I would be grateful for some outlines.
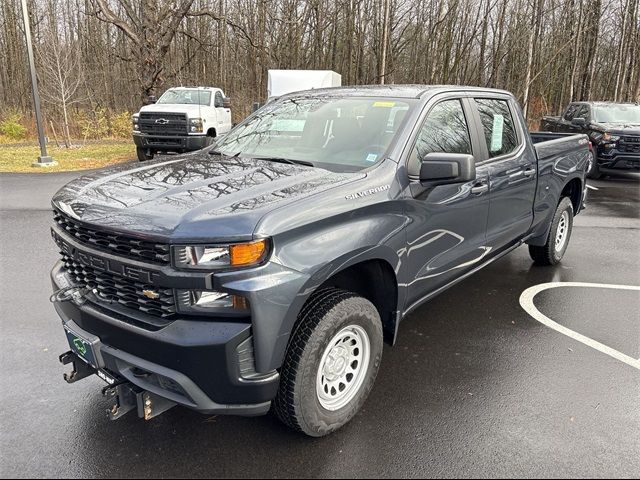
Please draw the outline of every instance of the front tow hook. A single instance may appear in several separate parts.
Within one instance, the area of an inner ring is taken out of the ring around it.
[[[96,370],[80,359],[75,353],[69,351],[59,356],[59,361],[64,365],[73,364],[73,371],[69,373],[64,373],[63,378],[67,383],[71,384],[95,374]]]

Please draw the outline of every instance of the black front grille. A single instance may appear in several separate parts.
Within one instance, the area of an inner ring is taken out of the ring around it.
[[[640,137],[635,137],[623,136],[620,140],[618,145],[620,150],[627,153],[640,153]]]
[[[188,134],[188,122],[187,115],[182,113],[143,112],[139,114],[138,122],[140,133],[156,135],[180,136]]]
[[[110,232],[104,232],[86,227],[57,210],[54,210],[54,220],[61,228],[80,242],[92,248],[125,257],[150,263],[166,265],[170,263],[170,249],[168,244],[158,243],[147,241],[137,239]]]
[[[105,302],[119,305],[142,312],[149,315],[165,318],[171,318],[176,312],[175,298],[172,289],[164,289],[140,283],[116,274],[80,264],[67,255],[62,253],[64,268],[78,287],[91,289],[98,299]],[[152,296],[157,296],[157,298],[149,298],[142,292],[146,292]]]

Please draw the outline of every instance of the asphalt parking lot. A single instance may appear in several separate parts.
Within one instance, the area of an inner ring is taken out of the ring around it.
[[[632,361],[640,358],[640,291],[588,286],[560,287],[541,291],[532,300],[537,310],[552,321],[592,340],[586,343],[535,320],[520,304],[521,293],[530,287],[551,281],[640,286],[640,184],[637,178],[593,180],[588,209],[577,218],[569,249],[561,266],[544,268],[533,267],[525,247],[521,248],[419,308],[401,325],[398,345],[385,348],[381,370],[370,399],[352,423],[328,438],[311,439],[292,433],[271,416],[256,418],[206,417],[178,407],[147,423],[132,415],[110,423],[104,413],[109,404],[100,394],[103,383],[95,377],[70,386],[64,383],[58,355],[67,350],[63,332],[49,299],[49,270],[58,256],[48,230],[51,219],[48,201],[56,189],[77,174],[45,175],[0,175],[0,475],[26,477],[356,477],[506,477],[636,477],[640,472],[640,369],[593,347],[602,343]]]

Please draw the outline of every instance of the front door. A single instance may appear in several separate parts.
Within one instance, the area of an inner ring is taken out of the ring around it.
[[[479,264],[488,253],[485,243],[485,232],[489,208],[488,195],[488,168],[477,166],[477,179],[471,182],[425,188],[420,185],[419,176],[421,161],[430,152],[476,154],[478,140],[469,129],[469,102],[459,98],[441,100],[429,110],[418,134],[407,164],[407,169],[410,179],[410,191],[405,209],[408,218],[406,255],[404,261],[407,298],[406,309],[409,309],[423,298]]]
[[[215,96],[214,102],[217,120],[217,133],[222,134],[227,133],[231,128],[231,113],[230,109],[223,106],[224,102],[224,97],[221,91],[216,91]]]

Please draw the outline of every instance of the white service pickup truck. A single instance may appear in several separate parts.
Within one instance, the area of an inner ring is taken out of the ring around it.
[[[156,153],[181,152],[198,150],[211,144],[217,136],[227,133],[232,128],[230,101],[219,88],[209,87],[175,87],[167,90],[155,103],[143,107],[132,117],[133,137],[139,161],[151,160]]]

